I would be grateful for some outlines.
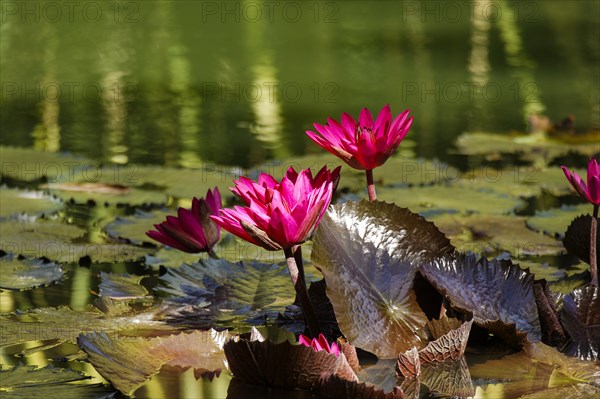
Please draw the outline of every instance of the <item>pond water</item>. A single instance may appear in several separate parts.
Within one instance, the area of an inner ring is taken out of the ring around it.
[[[328,117],[338,119],[343,111],[356,116],[363,106],[375,111],[389,103],[395,115],[409,107],[415,119],[409,134],[398,150],[401,157],[437,159],[460,171],[481,166],[485,159],[456,154],[456,139],[465,132],[526,132],[531,114],[544,114],[556,123],[574,114],[576,135],[600,130],[600,3],[596,1],[363,1],[149,1],[80,2],[2,1],[0,36],[1,97],[0,102],[0,145],[49,152],[69,152],[97,162],[124,165],[157,165],[172,168],[202,168],[208,165],[228,165],[246,171],[265,162],[324,153],[304,135],[314,122],[325,123]],[[151,290],[160,271],[139,262],[96,263],[82,266],[75,262],[64,266],[70,277],[59,285],[19,292],[0,291],[0,312],[64,305],[83,312],[97,296],[100,271],[144,275],[143,285]],[[166,368],[135,394],[139,397],[226,398],[230,377],[225,374],[211,383]],[[137,209],[150,210],[149,206],[89,207],[84,204],[67,204],[59,217],[83,229],[88,242],[106,242],[104,227],[116,217],[133,215]],[[75,347],[60,347],[18,358],[12,355],[35,344],[27,343],[1,351],[2,364],[54,365],[78,369],[95,378],[91,382],[104,381],[91,365],[74,360],[48,361],[77,352]],[[535,212],[581,202],[567,192],[544,191],[520,208],[520,215],[532,216]],[[536,254],[529,263],[549,263],[566,278],[586,269],[572,255]],[[527,387],[512,388],[480,381],[475,383],[478,398],[501,398],[527,392]],[[580,282],[569,281],[554,286],[566,293]],[[587,158],[568,154],[575,167],[583,167]],[[517,157],[497,163],[505,167],[524,163]],[[37,188],[33,184],[9,181],[14,187]],[[167,204],[172,207],[181,199],[174,193]],[[482,362],[474,353],[468,363]]]

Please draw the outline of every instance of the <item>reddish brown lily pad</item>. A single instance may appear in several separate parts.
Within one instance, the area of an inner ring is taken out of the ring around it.
[[[428,323],[429,330],[438,337],[419,352],[419,357],[422,363],[441,362],[451,360],[456,360],[463,356],[466,348],[469,335],[473,321],[466,322],[456,328],[457,319],[452,319],[444,318],[439,320],[433,320]]]
[[[327,283],[327,295],[332,303],[339,326],[344,335],[353,345],[371,352],[382,358],[396,358],[398,354],[415,346],[423,347],[425,338],[421,333],[427,319],[417,302],[412,283],[417,267],[434,259],[452,253],[453,249],[448,240],[432,223],[406,209],[382,202],[361,201],[332,206],[323,219],[315,236],[312,255],[313,264],[322,271]]]
[[[564,326],[571,338],[571,342],[565,349],[565,353],[572,356],[576,356],[584,360],[598,360],[600,357],[600,289],[590,285],[577,289],[563,298],[562,319]]]
[[[541,340],[541,328],[533,288],[534,276],[527,271],[521,269],[508,260],[488,260],[484,257],[479,260],[473,255],[461,255],[457,254],[422,265],[420,271],[427,280],[450,301],[453,308],[466,313],[472,313],[474,322],[513,344],[518,344],[526,340],[537,342]]]
[[[323,351],[317,351],[310,347],[302,345],[294,345],[287,341],[276,344],[268,340],[263,341],[257,340],[233,339],[225,343],[224,349],[231,371],[235,377],[249,384],[291,388],[310,389],[318,387],[321,376],[331,374],[348,381],[359,381],[342,352],[339,356]]]

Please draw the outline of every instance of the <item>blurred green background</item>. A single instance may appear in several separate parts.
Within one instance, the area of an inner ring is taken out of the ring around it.
[[[574,113],[578,132],[600,128],[600,30],[599,23],[600,3],[596,1],[482,1],[306,1],[298,2],[224,1],[110,1],[54,2],[2,1],[1,56],[1,144],[79,153],[101,161],[146,163],[193,167],[208,162],[248,167],[261,161],[320,151],[303,133],[313,125],[346,112],[355,115],[365,106],[376,111],[389,102],[395,115],[411,107],[415,120],[410,136],[418,156],[444,158],[454,139],[463,131],[525,131],[528,114],[543,113],[555,121]]]

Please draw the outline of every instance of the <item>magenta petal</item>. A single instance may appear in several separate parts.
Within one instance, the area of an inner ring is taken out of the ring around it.
[[[359,118],[359,123],[361,127],[369,128],[373,128],[373,124],[374,124],[372,115],[370,111],[366,108],[363,108],[360,113]]]
[[[595,205],[600,205],[600,176],[594,176],[591,178],[588,177],[588,182],[589,200]]]
[[[384,106],[380,112],[376,121],[373,128],[377,132],[381,132],[383,137],[387,133],[392,117],[391,110],[389,104]]]
[[[301,334],[298,340],[299,344],[305,345],[305,346],[309,347],[311,346],[311,342],[310,338],[307,337]]]

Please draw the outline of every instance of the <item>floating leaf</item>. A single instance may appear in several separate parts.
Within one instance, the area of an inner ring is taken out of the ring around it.
[[[332,303],[341,331],[354,346],[370,351],[383,358],[395,358],[397,354],[415,346],[422,346],[423,342],[419,332],[428,320],[417,303],[412,283],[416,268],[421,264],[451,253],[453,249],[449,242],[433,224],[404,208],[381,202],[348,202],[329,208],[318,229],[314,241],[312,261],[322,271],[327,283],[327,294]]]
[[[398,356],[396,367],[396,372],[399,377],[410,378],[418,378],[421,373],[421,362],[419,357],[419,353],[418,348],[414,347],[409,350],[402,353]]]
[[[100,296],[104,296],[116,299],[133,299],[146,297],[148,293],[145,287],[140,285],[140,282],[144,276],[131,276],[127,274],[118,274],[101,272],[100,277],[99,292]]]
[[[294,293],[286,266],[261,263],[256,261],[232,263],[226,260],[207,259],[191,265],[184,265],[177,269],[168,269],[166,274],[161,277],[161,285],[156,289],[169,297],[168,302],[195,306],[180,317],[175,314],[166,313],[166,318],[172,322],[185,324],[192,322],[197,326],[210,326],[221,314],[230,315],[233,311],[246,319],[260,315],[269,314],[274,318],[278,311],[283,311],[286,305],[294,301]]]
[[[0,258],[0,289],[24,290],[49,285],[60,280],[65,276],[61,266],[55,263],[42,259],[32,259],[16,257],[12,254],[8,254]]]
[[[563,238],[566,231],[573,219],[582,214],[589,213],[590,209],[589,203],[576,206],[563,206],[560,208],[544,211],[540,211],[536,212],[535,216],[531,217],[527,220],[527,226],[538,232],[542,232],[553,237]]]
[[[39,258],[44,257],[48,259],[62,263],[77,263],[82,257],[89,257],[92,262],[118,262],[135,260],[145,256],[146,250],[126,244],[94,243],[81,242],[85,231],[76,226],[52,221],[38,221],[34,222],[22,221],[5,221],[0,223],[0,230],[1,236],[0,249],[8,253],[13,253],[25,256]]]
[[[143,338],[113,337],[103,332],[98,332],[80,335],[77,340],[78,344],[88,355],[88,360],[104,378],[111,382],[115,388],[127,395],[129,395],[149,380],[151,376],[157,373],[164,364],[179,367],[183,369],[194,368],[197,378],[204,374],[218,372],[226,366],[223,345],[228,336],[227,332],[211,331],[195,331],[189,334],[183,333],[177,335],[163,336],[149,339]]]
[[[422,367],[420,382],[428,388],[430,392],[445,396],[456,397],[471,397],[475,395],[475,389],[472,383],[468,366],[463,355],[456,360],[443,362],[434,362],[423,364]]]
[[[11,189],[1,185],[0,190],[0,203],[3,205],[0,208],[0,218],[7,218],[15,215],[24,214],[31,216],[36,216],[49,215],[63,208],[63,203],[55,197],[49,195],[39,191],[34,191]]]
[[[474,255],[458,255],[436,260],[421,266],[420,271],[427,280],[439,291],[450,300],[452,306],[463,312],[472,313],[475,323],[488,329],[509,342],[516,343],[526,337],[533,343],[541,340],[540,324],[533,289],[533,275],[512,264],[510,261],[498,260],[477,259]]]
[[[377,194],[380,200],[393,202],[400,206],[408,208],[425,216],[443,213],[461,213],[468,214],[472,213],[491,214],[509,214],[517,210],[524,208],[525,204],[523,200],[489,190],[467,190],[456,185],[448,184],[423,187],[403,188],[392,189],[388,188],[378,189]]]
[[[585,360],[599,360],[600,356],[600,298],[599,287],[589,286],[578,289],[567,295],[563,299],[562,320],[565,328],[570,336],[572,341],[565,350],[568,355],[575,356]]]
[[[479,132],[468,132],[458,137],[456,144],[458,153],[469,155],[484,155],[496,159],[503,154],[521,154],[524,160],[535,161],[543,159],[546,163],[556,157],[566,155],[572,151],[589,157],[600,151],[598,132],[594,132],[578,137],[572,137],[563,136],[561,140],[557,138],[551,138],[545,135],[520,135],[498,134]]]
[[[592,215],[581,215],[574,219],[567,229],[563,241],[565,247],[569,253],[575,256],[584,262],[591,264],[590,259],[591,228],[592,224]],[[596,265],[600,265],[600,222],[596,221]]]
[[[153,319],[157,310],[149,310],[138,313],[129,314],[118,317],[112,317],[101,312],[96,309],[82,312],[72,310],[66,306],[57,308],[38,308],[16,314],[8,314],[0,315],[0,323],[2,327],[0,331],[0,347],[7,347],[25,342],[54,340],[74,343],[79,333],[97,331],[118,332],[122,335],[137,336],[169,330],[174,330],[174,328]]]
[[[104,228],[110,237],[123,240],[138,245],[142,245],[146,243],[159,244],[147,236],[146,232],[153,229],[154,224],[158,224],[164,221],[168,215],[173,216],[177,214],[175,210],[162,209],[157,211],[147,212],[136,210],[135,215],[126,217],[119,217]],[[198,256],[193,257],[197,260]]]
[[[446,234],[458,251],[497,255],[502,252],[507,252],[516,257],[555,255],[564,252],[563,244],[557,240],[533,231],[526,227],[526,217],[498,215],[472,215],[446,214],[430,218],[439,229]]]
[[[115,205],[154,205],[165,204],[167,200],[166,195],[161,192],[125,186],[117,184],[112,184],[89,182],[67,182],[63,183],[49,183],[41,187],[47,189],[51,193],[64,200],[82,204]]]
[[[350,398],[373,399],[403,399],[405,397],[402,391],[399,387],[394,387],[391,392],[387,392],[372,385],[362,382],[350,381],[333,374],[327,374],[322,377],[316,390],[321,395],[327,398],[336,398],[343,399]]]
[[[239,339],[238,341],[230,340],[225,344],[224,349],[231,371],[235,377],[249,384],[308,389],[315,388],[318,384],[322,374],[334,374],[345,380],[357,382],[357,378],[342,352],[339,356],[323,351],[317,351],[311,347],[300,345],[293,345],[287,341],[276,344],[269,341],[249,340]]]
[[[99,383],[93,384],[83,384],[80,382],[92,378],[78,371],[58,368],[51,366],[40,368],[33,366],[18,365],[14,367],[5,369],[0,366],[0,392],[2,392],[2,398],[39,398],[60,399],[113,398],[116,392],[104,385]]]

